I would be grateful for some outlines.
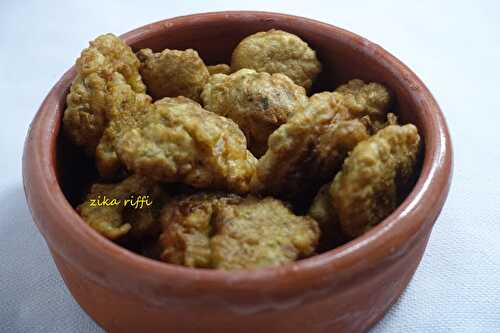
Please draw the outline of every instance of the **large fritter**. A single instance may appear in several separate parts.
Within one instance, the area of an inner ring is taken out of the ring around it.
[[[137,54],[141,62],[141,67],[140,71],[148,89],[148,93],[156,99],[167,97],[184,96],[200,102],[200,95],[202,90],[210,75],[203,61],[195,50],[189,49],[183,51],[166,49],[159,53],[155,53],[150,49],[142,49]]]
[[[409,180],[414,170],[420,139],[417,129],[413,124],[403,126],[391,125],[381,130],[369,139],[358,144],[345,161],[341,171],[337,174],[330,188],[330,194],[332,198],[332,203],[344,232],[351,237],[355,237],[361,234],[369,228],[379,223],[397,207],[398,189],[402,188]]]
[[[258,157],[264,154],[267,149],[267,141],[270,134],[297,112],[301,112],[307,103],[307,98],[304,88],[295,84],[287,76],[280,74],[257,73],[255,70],[243,69],[229,75],[220,74],[211,76],[202,93],[203,102],[206,109],[234,120],[244,132],[251,152]]]
[[[304,41],[297,36],[284,31],[272,29],[266,32],[259,32],[249,36],[242,40],[233,52],[232,56],[231,67],[233,71],[245,68],[253,69],[259,72],[276,73],[280,73],[284,74],[290,78],[297,84],[309,90],[314,80],[321,70],[321,65],[316,56],[315,51],[310,48]]]
[[[138,174],[146,176],[159,181],[172,182],[181,182],[197,188],[206,188],[223,189],[240,193],[248,192],[251,178],[255,171],[256,159],[246,148],[246,138],[235,123],[229,119],[203,109],[200,105],[193,101],[183,97],[176,98],[164,98],[154,103],[152,110],[141,117],[136,127],[126,131],[122,131],[115,143],[118,155],[128,169]]]
[[[67,107],[64,114],[63,123],[64,133],[77,145],[83,147],[88,155],[93,156],[97,145],[108,122],[107,111],[113,101],[108,98],[109,82],[118,77],[129,85],[134,92],[142,93],[146,90],[139,73],[139,61],[129,46],[112,34],[101,35],[89,44],[91,45],[81,52],[81,56],[77,59],[76,66],[77,75],[72,84],[71,89],[67,97]]]
[[[162,213],[163,234],[159,240],[163,249],[162,256],[163,261],[191,267],[198,267],[228,269],[247,269],[280,265],[312,254],[319,239],[319,229],[316,222],[312,218],[296,216],[280,201],[269,197],[262,199],[254,197],[242,198],[234,195],[202,193],[172,201],[164,209]]]

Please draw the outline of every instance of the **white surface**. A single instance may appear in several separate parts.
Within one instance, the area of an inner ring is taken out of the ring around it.
[[[0,80],[2,127],[0,134],[1,171],[0,188],[0,332],[100,332],[98,328],[69,295],[49,255],[46,245],[34,226],[25,202],[21,177],[22,146],[28,126],[44,96],[92,38],[107,31],[119,34],[153,21],[190,13],[231,9],[256,9],[301,15],[337,25],[359,34],[383,46],[414,70],[433,92],[447,117],[455,149],[454,180],[448,200],[436,225],[422,263],[404,295],[376,327],[374,332],[500,332],[500,183],[497,176],[500,163],[499,133],[500,115],[500,96],[498,80],[500,76],[500,6],[494,1],[470,1],[466,4],[453,1],[437,3],[426,1],[403,4],[399,1],[329,1],[322,4],[316,1],[292,1],[273,3],[269,1],[219,2],[184,1],[180,3],[133,1],[83,1],[79,4],[67,2],[0,0]]]

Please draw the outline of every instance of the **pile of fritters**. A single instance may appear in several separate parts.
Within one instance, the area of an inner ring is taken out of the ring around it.
[[[231,63],[207,66],[195,50],[140,50],[136,53],[120,39],[111,34],[102,35],[90,43],[76,62],[77,73],[68,96],[62,129],[68,138],[94,160],[100,177],[76,209],[89,225],[105,237],[166,262],[191,267],[222,269],[248,269],[280,265],[310,256],[360,235],[387,217],[404,197],[415,173],[420,138],[416,126],[399,124],[396,116],[390,112],[391,95],[383,85],[354,79],[330,91],[309,95],[322,67],[313,49],[296,35],[275,29],[251,35],[242,40],[232,54]],[[93,200],[106,197],[120,201],[145,195],[152,203],[141,208],[119,205],[94,205]]]

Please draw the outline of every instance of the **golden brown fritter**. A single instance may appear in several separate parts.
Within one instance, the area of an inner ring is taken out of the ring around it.
[[[87,154],[93,157],[97,145],[108,122],[106,111],[109,107],[107,95],[109,82],[119,76],[136,92],[141,93],[145,92],[145,87],[139,74],[139,61],[130,48],[117,37],[111,34],[101,36],[90,42],[90,46],[82,52],[76,63],[76,70],[77,74],[67,98],[67,107],[63,117],[64,132],[75,144],[84,148]]]
[[[138,126],[138,119],[151,109],[151,97],[145,94],[134,92],[128,84],[118,76],[108,84],[108,102],[107,117],[110,121],[103,134],[96,149],[96,165],[100,175],[105,178],[111,179],[116,178],[124,174],[123,166],[116,153],[115,144],[116,138],[120,136],[122,131],[126,131]]]
[[[217,212],[220,206],[239,203],[244,199],[234,194],[212,193],[199,193],[176,199],[168,203],[162,211],[160,220],[163,227],[163,232],[160,238],[160,246],[162,249],[161,259],[164,261],[189,267],[203,267],[207,268],[212,267],[212,257],[210,245],[210,238],[213,233],[213,219]]]
[[[140,120],[137,127],[127,131],[122,131],[115,143],[118,156],[129,169],[135,173],[149,177],[159,181],[174,182],[181,182],[197,188],[205,188],[224,189],[240,193],[248,192],[251,178],[255,171],[256,159],[246,148],[246,140],[244,135],[235,123],[229,119],[203,109],[199,104],[184,97],[161,99],[153,104],[153,109],[145,114]]]
[[[304,111],[296,114],[285,124],[278,128],[269,138],[269,149],[259,160],[256,174],[252,181],[253,191],[269,193],[287,198],[294,201],[308,196],[316,191],[318,187],[331,179],[340,168],[347,153],[359,142],[367,138],[370,134],[371,125],[368,117],[362,117],[363,113],[353,112],[344,104],[344,95],[337,93],[324,92],[312,96]]]
[[[87,224],[104,236],[110,239],[115,240],[124,236],[129,233],[135,237],[141,237],[149,235],[158,230],[157,220],[160,208],[166,199],[166,195],[162,190],[155,182],[143,177],[132,175],[121,182],[117,184],[93,184],[84,202],[77,207],[78,212]],[[153,203],[149,206],[145,205],[141,208],[132,206],[133,202],[139,196],[147,196],[148,201]],[[114,199],[119,203],[117,205],[99,205],[98,201],[103,202],[107,199],[108,204]],[[132,202],[125,203],[126,198],[132,200]]]
[[[365,83],[359,79],[354,79],[339,87],[334,91],[341,94],[344,95],[343,102],[353,115],[363,116],[368,115],[372,121],[386,121],[386,115],[390,105],[390,95],[387,89],[382,85],[378,83]]]
[[[285,74],[297,84],[309,90],[314,80],[321,70],[321,65],[316,56],[315,51],[310,48],[306,43],[297,36],[284,31],[276,30],[273,29],[266,32],[259,32],[249,36],[242,40],[233,52],[232,56],[231,67],[233,71],[245,68],[253,69],[259,72],[278,73]]]
[[[211,244],[213,267],[223,269],[251,269],[281,265],[305,257],[312,255],[319,240],[320,232],[316,221],[310,217],[296,216],[280,201],[270,197],[259,199],[250,197],[236,205],[224,205],[215,220],[216,230],[215,236],[211,238]]]
[[[392,125],[386,127],[370,138],[358,144],[345,161],[341,172],[337,174],[330,188],[330,194],[332,198],[332,202],[344,233],[352,237],[356,237],[371,227],[379,223],[396,208],[398,187],[407,182],[413,173],[420,140],[417,129],[414,125],[409,124],[404,126]]]
[[[195,50],[189,49],[183,51],[166,49],[159,53],[153,53],[151,49],[142,49],[137,54],[141,62],[141,66],[140,71],[147,86],[148,92],[153,98],[158,99],[165,97],[173,97],[182,96],[190,98],[196,101],[200,101],[200,95],[202,90],[210,75],[203,61]]]
[[[287,121],[294,113],[302,111],[308,100],[304,88],[295,84],[286,75],[278,74],[259,73],[250,69],[242,69],[230,75],[222,74],[211,76],[202,93],[203,102],[206,109],[231,119],[236,122],[245,134],[251,152],[258,157],[264,154],[267,149],[267,141],[270,134],[276,130],[279,126]]]
[[[215,65],[207,66],[207,69],[210,75],[220,74],[224,74],[228,75],[231,74],[231,69],[229,65],[225,64],[219,64]]]
[[[225,269],[247,269],[280,265],[313,254],[319,238],[319,229],[316,222],[312,218],[296,216],[280,201],[269,197],[262,199],[251,197],[244,199],[232,194],[211,194],[203,193],[186,197],[169,203],[163,210],[161,219],[163,227],[163,233],[159,240],[163,251],[161,260],[190,267],[199,267]]]

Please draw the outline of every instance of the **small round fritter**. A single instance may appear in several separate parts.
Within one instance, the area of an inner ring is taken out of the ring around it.
[[[382,85],[378,83],[371,83],[365,84],[361,79],[354,79],[345,84],[340,86],[334,91],[343,95],[344,99],[343,103],[347,106],[351,113],[358,114],[362,116],[369,115],[372,121],[385,121],[386,115],[390,105],[390,95],[387,89]]]
[[[76,63],[76,70],[77,74],[67,97],[67,106],[63,119],[63,131],[77,145],[83,147],[88,155],[93,156],[97,145],[108,122],[106,112],[109,108],[107,95],[108,91],[108,83],[118,75],[137,93],[145,93],[145,87],[139,74],[139,61],[129,46],[117,37],[111,34],[101,36],[90,42],[90,46],[82,52]]]
[[[336,176],[330,188],[330,194],[332,198],[332,202],[344,233],[352,237],[359,236],[369,228],[379,223],[396,208],[398,197],[398,191],[413,175],[420,139],[417,129],[414,125],[409,124],[404,126],[391,125],[381,130],[369,139],[358,144],[345,161],[342,170]]]
[[[210,75],[220,74],[224,74],[229,75],[231,72],[231,68],[229,65],[225,64],[219,64],[215,65],[207,66],[207,69]]]
[[[110,179],[114,179],[118,178],[124,174],[123,166],[116,153],[115,144],[116,138],[120,136],[122,132],[138,126],[137,123],[139,118],[147,112],[151,107],[152,102],[151,97],[145,94],[134,92],[130,86],[123,80],[119,78],[122,76],[117,76],[116,79],[111,81],[108,85],[108,102],[107,117],[110,121],[103,134],[96,149],[96,165],[100,175],[104,178]]]
[[[285,124],[272,133],[268,140],[269,147],[267,151],[259,160],[255,176],[252,181],[253,191],[273,194],[294,201],[298,198],[303,198],[313,194],[319,186],[332,179],[335,174],[340,168],[347,153],[359,142],[367,138],[370,134],[370,120],[365,118],[355,118],[343,103],[343,94],[325,92],[313,95],[303,112],[297,113]]]
[[[148,92],[153,98],[158,99],[165,97],[173,97],[182,96],[190,98],[196,101],[200,101],[200,95],[202,90],[210,75],[203,61],[195,50],[189,49],[183,51],[166,49],[159,53],[153,53],[151,49],[142,49],[137,54],[141,62],[140,72],[147,87]]]
[[[315,51],[310,48],[306,43],[297,36],[284,31],[276,30],[273,29],[266,32],[259,32],[249,36],[242,40],[233,52],[232,56],[231,67],[233,71],[245,68],[253,69],[259,72],[276,73],[281,73],[286,75],[290,78],[297,84],[309,90],[315,78],[321,71],[321,65],[316,56]]]
[[[132,175],[121,182],[117,184],[93,184],[84,202],[77,207],[78,212],[87,224],[104,236],[110,239],[115,240],[129,234],[136,238],[145,237],[159,231],[158,219],[161,207],[166,199],[166,195],[163,191],[155,182],[143,177]],[[144,203],[135,207],[133,205],[138,196],[145,196],[150,205]],[[132,200],[126,203],[125,200]],[[114,205],[113,200],[116,200]]]
[[[280,74],[259,73],[250,69],[242,69],[230,75],[220,74],[211,76],[202,93],[202,99],[206,109],[234,120],[244,132],[251,152],[258,157],[264,154],[267,149],[267,141],[270,134],[297,112],[301,112],[308,101],[304,88],[295,84],[287,76]]]
[[[180,182],[198,188],[205,188],[222,189],[241,193],[248,192],[251,178],[255,171],[256,159],[246,148],[246,140],[244,135],[235,123],[231,120],[204,109],[197,103],[184,97],[165,98],[155,102],[152,109],[142,117],[135,128],[122,132],[115,141],[115,145],[118,156],[130,171],[159,181],[172,182]]]
[[[161,260],[190,267],[199,267],[223,269],[248,269],[281,265],[313,254],[319,238],[319,229],[316,222],[312,218],[296,216],[279,200],[269,197],[262,199],[254,197],[243,198],[228,194],[196,194],[169,203],[163,210],[161,219],[163,227],[163,233],[159,240],[163,251]]]

